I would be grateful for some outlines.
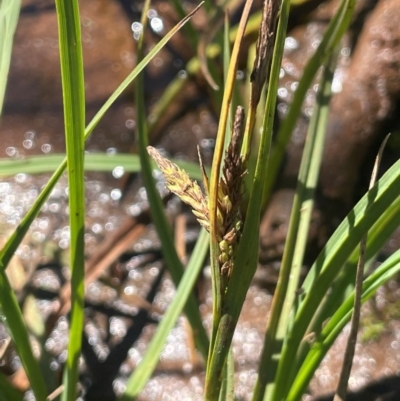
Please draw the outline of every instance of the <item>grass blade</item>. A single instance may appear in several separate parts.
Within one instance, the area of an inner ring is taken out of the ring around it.
[[[121,399],[123,401],[129,401],[134,399],[139,393],[147,382],[159,360],[159,356],[164,346],[166,338],[173,327],[176,321],[188,299],[199,274],[208,251],[209,240],[207,231],[202,230],[198,239],[187,267],[173,299],[146,351],[145,356],[128,381],[126,389]]]
[[[354,304],[351,319],[350,331],[346,346],[342,367],[336,392],[333,401],[344,401],[346,398],[347,389],[353,361],[357,339],[361,309],[361,302],[363,282],[364,269],[366,257],[366,253],[367,233],[362,238],[360,244],[360,252],[357,267],[354,294]],[[384,140],[380,148],[376,158],[369,186],[369,190],[376,183],[378,172],[381,162],[384,149],[389,138],[389,134]]]
[[[1,115],[4,102],[4,98],[7,82],[12,50],[13,40],[15,29],[18,21],[21,4],[21,0],[2,0],[0,3],[0,72],[0,115]]]
[[[84,316],[83,312],[84,304],[84,264],[85,199],[84,176],[84,142],[85,120],[85,104],[83,66],[81,35],[78,2],[74,0],[68,1],[56,0],[56,6],[58,23],[60,54],[63,100],[66,147],[68,170],[69,198],[70,245],[71,275],[71,314],[67,361],[63,379],[64,391],[62,395],[62,401],[74,401],[76,396],[78,377],[78,367],[81,350]]]
[[[42,155],[29,157],[19,160],[13,160],[8,158],[0,159],[0,177],[12,176],[18,174],[39,174],[52,172],[62,163],[65,158],[65,154],[52,154],[50,155]],[[105,153],[86,153],[84,163],[85,171],[100,172],[111,172],[118,167],[122,167],[124,171],[137,173],[141,171],[140,162],[138,155],[124,154],[109,155]],[[171,159],[172,162],[187,172],[192,179],[201,180],[202,176],[198,164],[180,160]],[[152,161],[152,167],[157,168],[156,164]]]
[[[356,248],[353,252],[339,275],[332,285],[330,291],[319,308],[310,325],[308,332],[320,333],[324,321],[334,313],[344,300],[344,294],[349,287],[349,283],[354,283],[357,262],[360,249]],[[376,255],[400,224],[400,198],[397,198],[384,212],[379,218],[369,232],[367,245],[366,264],[368,264]],[[309,348],[302,345],[299,352],[299,362],[302,362]]]
[[[281,386],[286,386],[287,392],[291,384],[287,379],[289,374],[296,366],[293,359],[306,333],[307,328],[312,320],[316,310],[320,304],[328,289],[353,251],[358,245],[362,237],[374,224],[385,211],[396,199],[399,195],[400,181],[400,161],[397,161],[386,173],[370,191],[363,197],[340,225],[321,252],[311,269],[303,285],[305,296],[301,303],[290,332],[283,348],[276,379],[276,386],[283,390]],[[281,395],[285,399],[285,394]]]
[[[38,401],[45,401],[47,396],[47,391],[40,367],[38,362],[34,356],[30,344],[28,331],[24,322],[22,314],[17,300],[13,290],[12,289],[4,269],[0,273],[0,305],[2,309],[2,313],[6,319],[6,323],[15,346],[24,368],[35,396]]]
[[[325,355],[350,319],[352,310],[354,303],[354,291],[333,315],[312,347],[298,372],[288,395],[285,401],[298,401],[306,390],[308,384],[317,368]],[[364,303],[374,295],[378,288],[390,280],[396,274],[400,271],[400,252],[399,250],[377,268],[377,270],[363,282],[362,304]]]

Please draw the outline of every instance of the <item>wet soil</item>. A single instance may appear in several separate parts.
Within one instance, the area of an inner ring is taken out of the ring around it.
[[[87,215],[86,246],[88,270],[80,400],[112,400],[124,390],[126,381],[141,359],[158,323],[174,295],[174,287],[164,267],[158,239],[146,211],[147,197],[137,176],[128,188],[110,173],[89,173],[86,181]],[[400,8],[397,0],[359,1],[356,20],[351,34],[344,41],[336,77],[319,193],[319,200],[310,234],[310,249],[318,250],[340,219],[356,200],[364,184],[363,171],[369,171],[369,153],[388,131],[395,128],[400,88]],[[0,156],[13,158],[62,151],[64,147],[56,22],[53,3],[49,1],[24,0],[17,31],[5,107],[0,123]],[[69,232],[67,209],[67,186],[65,176],[54,190],[8,270],[20,272],[12,285],[21,289],[20,298],[27,319],[48,322],[41,328],[49,332],[43,348],[48,359],[50,387],[56,387],[66,356],[68,321],[63,295],[67,293]],[[256,379],[257,365],[285,237],[301,151],[315,96],[315,86],[309,92],[290,144],[280,178],[262,223],[260,238],[260,266],[248,295],[234,339],[236,396],[239,400],[247,400]],[[86,82],[88,120],[130,71],[135,61],[135,23],[140,19],[140,3],[131,5],[124,1],[86,0],[81,6]],[[364,332],[377,321],[382,322],[375,341],[368,335],[359,342],[349,385],[354,400],[399,399],[400,329],[396,313],[387,313],[388,307],[397,310],[400,293],[398,284],[394,279],[376,295],[375,301],[364,308]],[[187,81],[185,89],[170,106],[154,131],[153,142],[173,156],[195,161],[197,143],[201,146],[206,162],[211,159],[217,123],[215,107],[206,100],[208,89],[203,78],[197,76]],[[203,364],[193,345],[193,337],[186,319],[181,317],[168,339],[156,371],[140,396],[139,400],[203,400]],[[316,8],[293,20],[286,44],[279,94],[278,115],[284,116],[305,63],[317,45],[337,3],[332,1],[326,3],[312,2]],[[135,119],[132,91],[128,90],[107,114],[90,139],[86,148],[90,151],[126,152],[135,145]],[[36,197],[48,177],[19,174],[0,183],[0,233],[3,241],[17,225]],[[180,34],[151,64],[146,76],[147,99],[149,111],[171,79],[178,74],[185,78],[184,64],[195,52]],[[335,389],[346,337],[344,331],[317,372],[306,400],[327,394]],[[198,224],[176,198],[167,198],[166,207],[178,233],[176,240],[186,258],[198,234]],[[206,266],[196,290],[205,327],[209,330],[211,325],[211,300],[209,270]],[[10,345],[1,367],[21,391],[28,389],[16,353]],[[147,46],[151,46],[176,19],[168,2],[156,2],[151,15],[161,21],[165,30],[149,35]],[[394,237],[385,250],[387,254],[398,248],[398,237]],[[196,27],[204,30],[204,13],[195,20]],[[0,325],[0,338],[7,338],[4,326]],[[101,256],[98,249],[115,251]]]

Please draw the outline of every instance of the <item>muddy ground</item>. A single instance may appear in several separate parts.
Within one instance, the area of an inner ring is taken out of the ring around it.
[[[112,400],[123,391],[126,379],[141,359],[150,338],[174,294],[174,287],[164,267],[157,237],[148,215],[146,195],[139,178],[114,173],[87,173],[87,272],[86,320],[82,365],[81,400]],[[334,90],[314,221],[310,234],[308,260],[312,260],[334,228],[366,188],[373,158],[382,139],[389,131],[393,132],[384,163],[388,167],[399,155],[400,41],[400,3],[396,0],[360,0],[350,32],[343,41],[334,83]],[[54,4],[47,0],[24,0],[16,36],[5,106],[0,123],[0,157],[15,158],[64,151],[64,143],[56,23]],[[50,334],[44,345],[48,356],[50,386],[55,385],[60,376],[66,355],[68,321],[67,254],[69,243],[66,185],[65,176],[52,194],[8,270],[17,272],[14,282],[27,319],[46,322],[42,328]],[[315,85],[309,92],[289,146],[276,188],[263,219],[260,235],[260,265],[248,296],[234,340],[236,393],[239,400],[247,400],[255,379],[265,326],[283,247],[296,178],[308,122],[315,97]],[[195,160],[198,143],[207,162],[211,159],[217,124],[217,110],[209,98],[210,89],[201,74],[189,77],[184,64],[196,54],[184,35],[178,35],[151,63],[145,77],[148,114],[170,81],[179,75],[184,88],[153,127],[152,143],[174,157]],[[135,23],[140,19],[141,2],[86,0],[81,7],[86,83],[87,118],[91,117],[135,65]],[[353,400],[398,400],[400,396],[400,326],[398,310],[399,284],[394,280],[379,291],[373,302],[364,308],[364,322],[350,383]],[[169,337],[156,371],[139,400],[202,400],[203,365],[195,349],[187,320],[182,317]],[[282,69],[276,127],[285,114],[305,64],[317,45],[338,2],[313,1],[292,12]],[[132,90],[128,90],[113,107],[93,133],[87,145],[88,151],[125,152],[135,149],[135,115]],[[32,203],[48,176],[18,175],[0,182],[0,235],[6,238]],[[324,399],[335,388],[346,337],[344,332],[318,371],[306,399]],[[199,225],[176,198],[169,198],[166,206],[175,228],[177,243],[186,259],[197,236]],[[177,20],[169,1],[154,2],[150,17],[154,27],[146,38],[148,49]],[[22,392],[28,388],[14,349],[10,346],[0,367]],[[205,326],[209,329],[211,322],[209,271],[206,266],[197,290]],[[207,30],[207,21],[203,12],[193,18],[196,29]],[[395,235],[385,248],[386,255],[398,248],[400,239]],[[8,337],[1,325],[0,338]],[[241,78],[247,79],[243,64]],[[375,327],[377,335],[369,334]]]

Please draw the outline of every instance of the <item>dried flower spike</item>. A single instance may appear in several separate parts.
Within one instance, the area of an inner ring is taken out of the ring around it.
[[[190,179],[189,175],[186,172],[170,161],[162,156],[155,148],[148,146],[147,150],[162,172],[166,180],[168,189],[175,194],[185,203],[191,206],[194,214],[201,225],[209,232],[209,222],[208,203],[199,186],[196,181]]]
[[[236,111],[232,131],[232,136],[225,155],[224,164],[222,170],[222,176],[219,182],[218,207],[217,214],[218,226],[217,239],[219,242],[220,254],[219,258],[221,274],[230,276],[233,265],[233,260],[234,252],[240,237],[242,226],[242,220],[240,214],[240,207],[242,199],[242,180],[246,170],[245,161],[241,158],[240,153],[243,136],[244,114],[244,109],[239,106]]]

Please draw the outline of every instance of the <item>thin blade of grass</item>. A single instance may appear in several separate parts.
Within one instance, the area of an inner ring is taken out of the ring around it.
[[[337,337],[342,331],[344,327],[350,320],[354,303],[354,291],[342,304],[330,319],[313,345],[299,370],[288,395],[285,399],[287,401],[299,401],[306,389],[315,371],[318,367],[324,357],[333,344]],[[380,265],[374,273],[364,281],[362,297],[362,303],[364,303],[374,295],[378,288],[388,282],[392,277],[400,272],[400,251],[396,251],[393,255]]]
[[[204,2],[201,2],[198,6],[183,19],[170,30],[160,41],[143,59],[128,76],[110,97],[106,102],[100,109],[89,124],[85,132],[85,139],[87,139],[92,132],[95,127],[112,104],[124,91],[137,76],[154,57],[168,42],[190,19],[197,11],[201,7]]]
[[[301,193],[301,205],[299,209],[300,215],[300,219],[298,227],[298,236],[293,254],[292,266],[299,271],[293,272],[296,279],[291,279],[288,287],[289,299],[285,301],[285,305],[281,317],[285,316],[288,318],[295,298],[300,276],[300,270],[303,264],[304,257],[314,201],[314,196],[317,185],[328,118],[329,110],[329,104],[332,93],[332,83],[336,64],[337,54],[333,54],[330,60],[325,67],[324,73],[320,84],[321,90],[317,95],[317,99],[309,129],[312,134],[310,138],[314,143],[311,151],[306,143],[304,160],[306,165],[304,174],[300,173],[305,179],[300,179]],[[282,340],[287,328],[286,323],[279,329]],[[312,153],[308,155],[306,153]]]
[[[346,346],[345,354],[337,388],[333,401],[344,401],[346,397],[348,382],[350,376],[355,350],[357,339],[361,309],[361,302],[363,282],[364,268],[366,255],[367,233],[366,233],[361,240],[360,247],[360,252],[356,275],[356,278],[354,294],[354,305],[352,314],[350,331]],[[389,138],[389,134],[385,139],[380,148],[377,156],[375,162],[369,186],[370,190],[376,182],[379,168],[381,162],[383,151]]]
[[[18,20],[21,4],[21,0],[6,1],[2,0],[0,3],[0,72],[0,116],[2,112],[4,102],[4,98],[7,82],[10,63],[13,43],[14,34]]]
[[[22,159],[13,160],[8,158],[0,159],[0,177],[7,177],[19,174],[40,174],[52,172],[62,163],[65,158],[65,154],[52,154],[50,155],[42,155],[29,157]],[[132,172],[136,173],[141,172],[139,156],[130,154],[123,154],[109,155],[105,153],[86,153],[84,163],[85,171],[100,172],[112,172],[115,168],[120,167],[126,172]],[[171,159],[171,161],[187,172],[192,179],[201,180],[202,176],[198,164],[180,160]],[[152,161],[152,167],[157,168],[156,164]]]
[[[10,334],[28,378],[32,389],[37,401],[45,401],[47,396],[47,390],[39,364],[33,354],[29,339],[29,335],[16,297],[5,272],[4,269],[0,271],[0,305]]]
[[[150,377],[159,360],[159,356],[164,346],[167,337],[173,327],[188,299],[192,291],[192,289],[197,279],[208,251],[209,240],[207,231],[202,229],[185,272],[179,285],[177,291],[147,349],[143,359],[128,380],[126,389],[120,401],[129,401],[135,399]]]
[[[275,357],[280,351],[289,325],[290,315],[295,299],[301,272],[313,205],[313,198],[317,184],[323,149],[331,92],[331,86],[337,57],[332,57],[331,62],[326,66],[320,83],[312,118],[310,124],[300,167],[296,192],[291,212],[287,238],[281,265],[278,283],[274,294],[274,298],[268,323],[263,351],[259,368],[259,372],[254,399],[257,392],[265,393],[264,399],[269,400],[275,390],[274,380],[277,365],[273,363],[273,359],[280,359]],[[261,393],[257,398],[261,400]]]
[[[221,390],[219,394],[219,401],[223,401],[234,400],[234,389],[233,376],[235,372],[235,364],[233,358],[232,345],[229,350],[225,367],[222,373],[222,377]],[[228,9],[225,13],[224,32],[222,44],[222,54],[224,70],[224,87],[229,77],[229,67],[231,59],[231,50],[229,36],[229,20]],[[225,152],[228,147],[231,139],[229,133],[230,128],[234,119],[233,112],[240,103],[234,101],[239,101],[240,97],[238,97],[238,86],[234,84],[231,103],[229,106],[228,120],[226,126],[224,145]],[[221,99],[221,106],[222,104],[223,99]],[[222,95],[223,97],[224,91]]]
[[[6,268],[9,262],[40,210],[56,184],[66,168],[67,164],[66,158],[64,159],[52,176],[40,194],[32,207],[28,212],[19,225],[7,241],[0,253],[0,270]],[[175,33],[186,23],[201,4],[196,9],[167,33],[160,41],[126,78],[95,115],[85,130],[85,139],[86,141],[94,129],[106,112],[119,96],[129,85],[160,50],[164,47]]]
[[[349,258],[341,272],[330,287],[330,291],[325,295],[324,299],[316,311],[308,328],[305,337],[310,336],[314,337],[319,336],[324,325],[324,322],[333,315],[344,301],[351,286],[352,288],[355,280],[359,249],[360,248],[356,247]],[[367,265],[372,262],[378,252],[397,228],[400,224],[400,198],[397,198],[379,217],[377,221],[369,231],[366,257]],[[296,375],[310,349],[310,345],[307,341],[303,341],[299,347],[295,364],[294,373]]]
[[[226,11],[225,14],[224,26],[223,43],[223,62],[224,86],[227,81],[229,72],[229,68],[231,57],[231,53],[229,37],[229,18],[228,11]],[[230,139],[228,133],[229,129],[232,124],[233,118],[232,111],[236,109],[232,107],[233,100],[230,106],[230,112],[228,115],[224,144],[224,149],[227,149]],[[235,97],[235,85],[232,96]],[[222,99],[221,100],[221,106],[222,104]]]
[[[263,204],[267,202],[281,164],[285,150],[295,125],[300,112],[302,103],[307,91],[311,84],[319,68],[328,58],[338,44],[340,40],[350,23],[353,13],[355,5],[355,0],[342,0],[338,10],[330,22],[328,26],[321,42],[314,54],[310,59],[303,71],[302,77],[294,94],[289,111],[278,132],[271,154],[269,170],[263,196]]]
[[[232,349],[232,345],[227,358],[227,362],[225,366],[221,392],[220,394],[219,401],[235,401],[234,388],[235,381],[234,380],[234,363],[235,363]]]
[[[221,41],[222,45],[221,46],[223,50],[224,79],[224,83],[226,81],[229,67],[229,62],[231,57],[230,34],[232,30],[230,26],[229,16],[229,12],[233,11],[230,9],[226,9],[225,16],[225,20],[223,36]],[[235,110],[242,104],[244,104],[240,86],[238,81],[234,86],[231,105],[230,110],[230,118],[228,121],[228,126],[231,126],[234,119]],[[227,148],[229,141],[229,136],[225,136],[225,149]],[[219,104],[222,105],[222,100],[223,92],[221,91],[221,96]]]
[[[374,224],[385,211],[396,199],[400,194],[400,161],[392,166],[378,182],[357,204],[340,225],[321,252],[311,269],[302,287],[305,297],[301,302],[292,327],[283,348],[275,382],[276,386],[286,387],[286,393],[291,383],[286,379],[291,376],[291,371],[296,369],[294,358],[305,335],[308,327],[317,309],[333,281],[353,251],[358,245],[362,237]],[[285,393],[281,396],[285,399]]]
[[[357,247],[352,253],[341,272],[332,285],[329,292],[313,318],[307,332],[319,334],[324,322],[334,313],[344,300],[344,294],[349,287],[350,283],[354,283],[357,263],[359,252]],[[375,258],[378,252],[400,224],[400,198],[397,198],[382,214],[369,232],[367,244],[367,250],[366,257],[367,265]],[[299,363],[302,363],[309,348],[302,344],[299,351]]]
[[[153,171],[147,149],[149,142],[147,132],[147,126],[145,118],[143,82],[142,73],[136,78],[135,95],[135,101],[137,110],[138,140],[138,147],[143,179],[149,201],[151,214],[160,240],[163,253],[167,266],[176,287],[182,278],[184,269],[175,248],[172,231],[164,212],[164,208],[153,177]],[[203,326],[199,310],[193,295],[191,295],[185,308],[185,312],[195,334],[195,338],[196,344],[204,358],[207,358],[209,344],[207,335]],[[147,12],[150,2],[146,1],[143,11],[142,26],[145,27],[147,19]],[[143,34],[138,42],[138,60],[141,60],[142,56]]]
[[[68,171],[69,204],[71,281],[71,316],[70,323],[67,361],[63,377],[64,390],[61,397],[62,401],[75,401],[79,373],[78,368],[81,351],[83,326],[84,322],[84,275],[85,257],[84,253],[85,209],[84,164],[85,101],[82,48],[78,0],[67,1],[56,0],[60,53],[66,147]]]

